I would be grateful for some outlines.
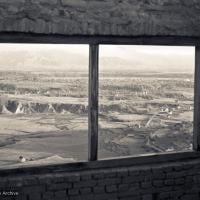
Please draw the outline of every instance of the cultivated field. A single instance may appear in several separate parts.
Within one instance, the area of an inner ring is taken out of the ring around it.
[[[105,157],[101,151],[103,148],[115,153],[115,156],[144,154],[148,153],[178,151],[187,151],[192,149],[193,113],[193,74],[167,73],[139,73],[127,71],[127,72],[112,74],[108,72],[101,74],[100,85],[100,156]]]
[[[0,167],[11,165],[13,166],[41,164],[87,160],[88,142],[88,124],[87,120],[88,108],[88,74],[85,72],[56,72],[54,71],[44,72],[0,71]],[[124,156],[173,151],[187,151],[192,149],[193,113],[193,75],[182,73],[141,73],[130,71],[116,72],[108,72],[100,73],[99,138],[99,158],[104,158],[120,156]],[[23,156],[27,162],[19,163],[19,156]]]
[[[88,104],[87,99],[88,77],[87,73],[75,72],[77,73],[55,72],[21,72],[0,72],[0,92],[1,96],[0,117],[0,154],[1,152],[0,166],[15,165],[22,165],[65,162],[72,162],[78,160],[87,160],[87,144],[88,134],[87,136],[88,122],[87,114]],[[19,156],[23,156],[27,162],[21,163],[19,161]]]

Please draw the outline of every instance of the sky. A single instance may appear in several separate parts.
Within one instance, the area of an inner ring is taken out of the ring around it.
[[[195,47],[183,47],[161,46],[148,46],[126,45],[100,45],[100,71],[113,70],[136,70],[147,71],[184,72],[193,72],[194,68],[194,63]],[[89,50],[89,46],[87,45],[42,44],[0,44],[0,70],[14,70],[35,71],[56,70],[79,71],[88,70]]]

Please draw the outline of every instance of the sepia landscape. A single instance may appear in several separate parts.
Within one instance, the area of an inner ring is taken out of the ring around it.
[[[5,52],[5,46],[0,49],[1,54],[0,65],[0,167],[17,166],[82,161],[87,160],[88,148],[88,46],[84,47],[80,45],[75,46],[60,47],[14,46],[9,47]],[[185,151],[190,151],[192,147],[193,125],[193,113],[194,75],[193,50],[189,49],[171,58],[168,49],[164,51],[153,52],[154,48],[141,52],[139,48],[117,47],[113,50],[105,46],[100,49],[99,127],[99,159],[106,158],[154,153]],[[131,51],[136,56],[126,54]],[[167,63],[166,57],[173,61]]]
[[[105,158],[125,156],[137,156],[143,154],[147,154],[169,152],[188,151],[192,150],[193,134],[193,109],[194,87],[194,50],[191,46],[187,48],[179,47],[139,46],[120,46],[104,45],[100,47],[100,114],[99,125],[100,127],[99,156]]]
[[[8,45],[8,47],[3,46],[0,50],[1,51],[0,66],[0,114],[0,151],[1,155],[0,162],[0,166],[19,166],[62,163],[65,162],[72,162],[82,160],[87,160],[88,148],[88,53],[88,46],[80,45],[22,45]]]
[[[193,122],[193,74],[155,73],[132,73],[129,71],[122,74],[116,73],[115,76],[109,76],[109,72],[102,75],[104,77],[101,82],[100,133],[100,148],[109,150],[112,154],[106,156],[122,156],[161,152],[185,151],[192,150]]]
[[[0,86],[1,94],[1,110],[0,120],[1,124],[0,131],[1,135],[0,142],[1,150],[1,155],[5,155],[5,164],[7,164],[9,159],[11,164],[18,161],[18,157],[22,156],[33,163],[38,160],[41,162],[65,162],[77,160],[87,160],[87,128],[88,130],[87,123],[87,78],[84,74],[78,73],[72,74],[63,72],[61,73],[51,72],[47,73],[39,72],[0,72],[1,76]]]

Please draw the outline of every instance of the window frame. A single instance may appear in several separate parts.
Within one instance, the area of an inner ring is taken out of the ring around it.
[[[155,163],[182,160],[190,158],[200,158],[200,38],[171,36],[153,36],[124,37],[122,36],[76,36],[54,35],[37,34],[27,33],[0,33],[0,43],[16,43],[39,44],[89,44],[89,77],[88,114],[88,161],[84,162],[62,164],[58,164],[43,166],[37,166],[23,167],[23,169],[38,168],[48,170],[56,170],[59,168],[70,170],[79,169],[91,169],[105,167],[115,167],[131,165],[145,164],[149,163],[151,164]],[[168,152],[156,154],[149,154],[133,156],[125,156],[98,160],[98,112],[99,68],[99,46],[104,44],[116,45],[146,45],[179,46],[195,46],[195,64],[194,97],[193,141],[193,151],[189,152],[174,152],[170,153]],[[0,168],[0,175],[2,170]]]
[[[89,114],[91,117],[91,112],[95,117],[89,118],[89,123],[95,122],[95,127],[91,130],[88,132],[93,131],[93,137],[89,137],[89,146],[90,146],[88,154],[89,154],[89,161],[93,161],[98,160],[98,136],[99,138],[98,129],[98,123],[96,124],[96,117],[98,122],[98,102],[99,98],[98,93],[99,89],[98,85],[99,77],[99,45],[101,45],[101,43],[93,45],[90,45],[90,54],[89,54],[91,62],[90,63],[90,72],[91,72],[97,76],[92,78],[93,81],[89,82],[90,94],[92,93],[91,89],[93,89],[94,93],[92,96],[89,96],[90,101],[88,101],[92,103],[92,110],[90,106],[89,107]],[[195,74],[194,83],[194,102],[193,121],[193,151],[195,152],[199,152],[200,150],[200,47],[195,46],[195,65],[194,76]],[[98,52],[98,56],[92,52]],[[154,154],[158,155],[162,155],[160,153]],[[164,152],[164,154],[168,154],[168,152]],[[139,157],[142,155],[138,155],[135,157]],[[109,44],[112,45],[116,45],[114,44]],[[165,46],[167,45],[163,45],[161,46]],[[176,152],[173,153],[176,154]],[[145,155],[148,156],[148,154]],[[184,150],[183,153],[185,152]]]

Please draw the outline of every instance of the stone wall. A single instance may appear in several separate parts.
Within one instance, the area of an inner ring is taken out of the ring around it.
[[[161,164],[157,164],[149,166],[134,166],[130,167],[99,169],[87,171],[66,172],[58,173],[37,175],[37,174],[30,176],[30,174],[26,175],[20,174],[22,175],[7,176],[0,179],[0,190],[1,192],[0,199],[25,200],[200,200],[200,159],[184,162],[177,162]],[[12,194],[12,197],[8,197]]]
[[[0,0],[0,32],[9,31],[37,33],[75,35],[104,35],[117,36],[121,35],[126,36],[139,36],[143,35],[154,36],[200,36],[200,0],[116,0]]]

